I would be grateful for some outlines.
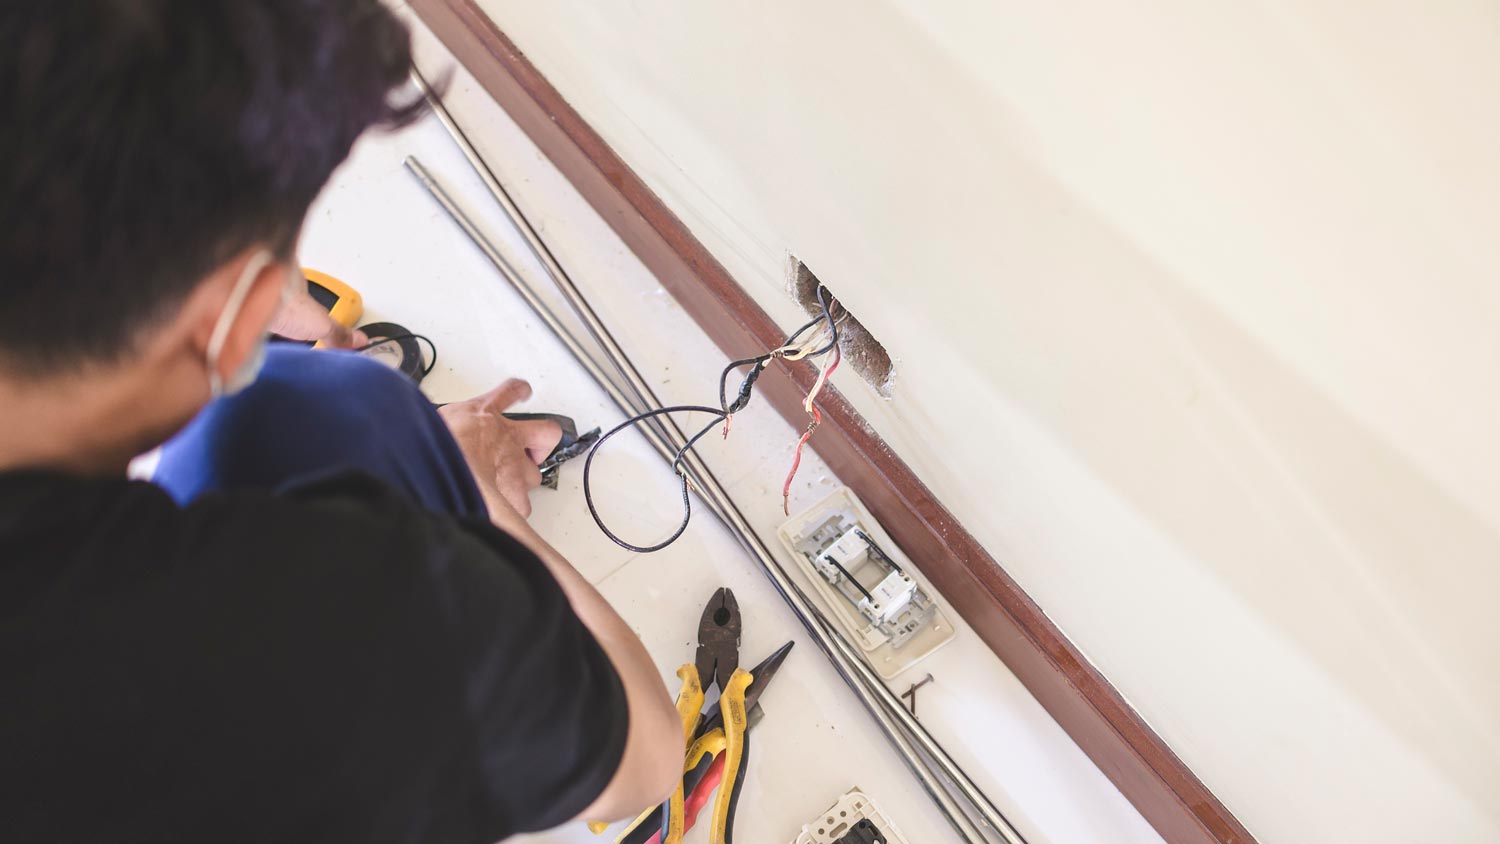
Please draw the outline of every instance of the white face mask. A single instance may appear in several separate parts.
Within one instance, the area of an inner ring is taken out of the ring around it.
[[[250,259],[236,282],[211,334],[206,354],[211,394],[214,398],[239,393],[255,381],[264,365],[269,337],[263,335],[242,365],[225,381],[219,374],[219,359],[230,328],[238,315],[254,281],[265,267],[275,260],[268,250],[262,250]],[[283,305],[290,297],[294,283],[300,276],[294,260],[287,284],[282,293]]]

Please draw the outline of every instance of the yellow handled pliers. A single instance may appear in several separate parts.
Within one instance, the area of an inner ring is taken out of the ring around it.
[[[738,648],[741,632],[741,619],[734,593],[727,588],[719,588],[705,606],[699,627],[698,644],[694,662],[682,666],[677,673],[684,683],[677,702],[684,730],[684,742],[690,751],[685,760],[685,773],[692,771],[705,756],[716,755],[711,745],[721,739],[711,734],[695,742],[703,702],[708,691],[717,685],[719,692],[718,707],[722,723],[724,774],[715,799],[711,844],[729,844],[732,837],[732,819],[745,757],[745,736],[748,725],[745,695],[754,678],[738,665]],[[684,785],[680,780],[667,804],[662,844],[681,844],[684,830]]]
[[[717,755],[720,741],[725,758],[724,773],[715,801],[711,844],[728,844],[732,835],[732,818],[745,756],[745,733],[747,728],[746,691],[754,679],[750,673],[738,667],[738,648],[741,630],[741,618],[733,591],[720,587],[706,604],[700,621],[695,661],[683,665],[676,673],[682,682],[676,703],[682,726],[685,755],[685,774],[692,771],[703,757]],[[662,844],[681,844],[684,831],[684,783],[680,780],[669,799],[662,807]],[[706,693],[715,687],[719,689],[717,728],[700,735],[699,727]],[[619,837],[621,842],[641,827],[654,810],[647,810]]]
[[[739,788],[743,783],[749,755],[749,730],[742,731],[741,750],[734,781],[726,785],[722,773],[728,765],[720,765],[720,775],[710,784],[707,780],[715,758],[726,752],[728,743],[725,731],[725,707],[721,706],[707,715],[698,726],[684,762],[683,793],[695,797],[701,806],[707,799],[706,787],[712,789],[723,803],[722,817],[714,818],[715,834],[726,840],[732,835]],[[752,682],[744,693],[743,706],[747,715],[754,713],[757,703],[793,647],[793,642],[788,641],[751,670]],[[659,833],[670,812],[669,803],[667,808],[653,807],[645,811],[616,838],[615,844],[647,844],[651,841],[661,841]],[[684,828],[691,825],[692,812],[685,812]],[[729,709],[732,715],[740,707],[730,705]],[[690,806],[696,802],[689,797],[684,803]]]

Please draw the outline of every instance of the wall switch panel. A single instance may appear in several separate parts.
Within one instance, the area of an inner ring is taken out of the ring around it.
[[[805,825],[793,844],[908,844],[901,832],[867,795],[855,787],[846,793],[820,817]]]
[[[930,586],[921,580],[906,557],[850,489],[844,486],[783,524],[777,533],[810,581],[833,618],[860,647],[869,663],[881,677],[890,680],[953,638],[954,628],[934,599]]]

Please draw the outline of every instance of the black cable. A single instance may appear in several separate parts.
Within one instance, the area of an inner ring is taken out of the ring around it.
[[[719,396],[721,408],[728,414],[739,412],[747,405],[754,385],[764,370],[766,363],[774,357],[776,353],[767,353],[756,357],[738,360],[728,364],[722,372],[719,383]],[[810,353],[804,357],[812,357],[829,351],[837,341],[837,328],[826,305],[823,306],[824,315],[808,321],[786,338],[781,345],[783,348],[792,344],[805,332],[826,319],[833,331],[833,342],[822,350]],[[729,402],[726,393],[728,376],[734,369],[751,363],[755,367],[747,375],[734,402]],[[821,287],[819,293],[821,305]]]
[[[784,346],[789,345],[809,329],[823,321],[822,317],[815,316],[810,320],[795,331],[784,340],[782,344]]]
[[[672,469],[681,475],[683,471],[680,464],[687,451],[692,448],[695,443],[709,432],[718,427],[725,415],[721,415],[687,440],[676,454],[672,463]]]
[[[764,368],[764,364],[772,358],[770,353],[758,357],[739,360],[728,364],[721,373],[719,384],[719,394],[720,406],[727,415],[738,412],[747,405],[755,382],[759,377]],[[734,369],[747,364],[754,364],[754,368],[746,376],[735,400],[731,405],[726,396],[727,378]]]
[[[730,416],[742,410],[748,405],[756,382],[764,371],[768,362],[780,353],[780,349],[754,357],[733,361],[722,370],[719,382],[719,408],[689,405],[681,405],[655,409],[629,418],[600,437],[589,451],[584,464],[582,483],[586,505],[592,518],[603,533],[620,547],[639,553],[649,553],[665,548],[682,535],[692,518],[688,477],[680,462],[698,441]],[[674,532],[659,543],[649,546],[634,545],[621,538],[607,527],[599,514],[593,499],[591,481],[592,460],[599,449],[614,435],[647,419],[676,412],[703,412],[714,416],[713,421],[690,437],[676,453],[671,465],[680,479],[683,504],[683,519]],[[800,336],[821,322],[827,321],[831,332],[831,340],[825,347],[803,356],[804,359],[823,354],[833,349],[838,344],[838,327],[824,294],[825,289],[819,284],[817,296],[822,313],[800,327],[784,340],[780,347],[790,346]],[[734,400],[730,401],[727,395],[727,379],[737,367],[751,365],[752,369],[747,373]],[[843,572],[862,591],[866,590],[847,572]],[[381,343],[396,338],[384,338]]]
[[[596,524],[605,535],[623,548],[640,553],[650,553],[666,547],[676,540],[687,528],[691,517],[691,507],[687,475],[679,469],[683,507],[683,519],[675,531],[668,537],[655,545],[639,546],[627,542],[608,529],[598,512],[592,494],[590,478],[592,461],[602,445],[616,434],[645,420],[656,416],[678,412],[704,412],[715,416],[715,424],[726,415],[722,410],[705,406],[679,405],[648,411],[626,420],[600,437],[590,450],[586,458],[583,471],[583,489],[587,507]],[[712,429],[712,425],[695,435],[694,440]]]
[[[831,313],[830,307],[824,298],[825,288],[819,283],[816,296],[823,313],[823,318],[826,319],[831,331],[831,340],[826,346],[805,356],[812,357],[820,355],[832,350],[839,343],[839,335],[837,323]]]

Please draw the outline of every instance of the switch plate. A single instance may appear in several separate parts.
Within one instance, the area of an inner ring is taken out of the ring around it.
[[[867,821],[873,825],[887,844],[907,844],[905,837],[884,812],[865,794],[854,787],[818,818],[805,825],[793,844],[836,844],[845,840],[860,821]]]
[[[955,629],[934,598],[935,593],[851,490],[844,486],[784,523],[778,530],[782,543],[821,599],[827,613],[861,649],[872,668],[884,679],[892,679],[952,639]]]

